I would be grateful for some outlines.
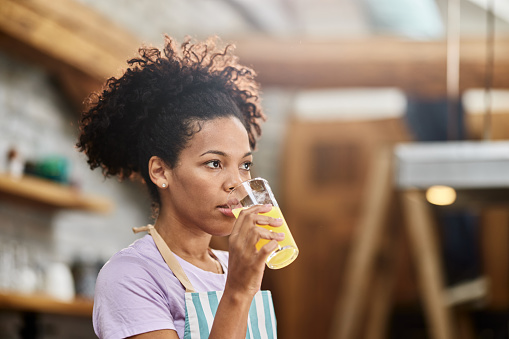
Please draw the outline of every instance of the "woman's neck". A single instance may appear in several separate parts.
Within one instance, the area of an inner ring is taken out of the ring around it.
[[[211,235],[195,228],[189,227],[189,225],[185,225],[175,218],[164,214],[160,214],[154,226],[168,246],[176,255],[197,267],[210,272],[219,273],[216,259],[212,257],[209,251],[209,247]]]
[[[202,257],[208,253],[208,248],[212,236],[202,231],[198,231],[188,226],[183,224],[174,218],[171,218],[159,216],[154,226],[173,252],[180,256],[191,257]]]

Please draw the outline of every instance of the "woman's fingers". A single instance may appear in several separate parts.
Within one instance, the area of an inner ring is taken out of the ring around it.
[[[283,222],[281,218],[275,218],[265,215],[260,214],[263,213],[267,213],[272,209],[272,205],[256,205],[245,210],[241,211],[237,220],[238,227],[242,227],[241,226],[245,220],[253,226],[258,225],[269,225],[275,227],[281,226]]]
[[[253,218],[261,213],[266,213],[270,211],[273,205],[255,205],[241,211],[238,216],[233,229],[232,234],[240,233],[242,229],[245,229],[244,224],[246,221],[250,224],[254,225],[256,220]]]
[[[270,204],[266,204],[264,205],[254,205],[241,211],[241,214],[258,213],[266,213],[270,212],[273,206]]]
[[[266,244],[257,252],[263,259],[278,247],[277,242],[284,240],[284,233],[277,232],[277,228],[283,224],[283,220],[280,218],[275,218],[260,214],[269,212],[274,207],[271,205],[256,205],[241,211],[236,222],[234,229],[235,236],[245,240],[236,244],[241,246],[245,251],[245,246],[253,247],[254,248],[256,243],[261,239],[272,240]],[[260,227],[260,225],[274,227],[274,230],[270,230],[264,227]]]
[[[244,210],[239,214],[229,240],[230,259],[230,264],[229,268],[232,273],[229,277],[229,284],[238,288],[255,291],[259,290],[265,266],[266,259],[278,246],[278,241],[282,241],[285,238],[283,233],[278,232],[278,227],[283,224],[283,220],[265,215],[272,210],[273,205],[257,205]],[[266,239],[265,244],[258,250],[256,244],[262,239]]]
[[[282,225],[283,223],[282,219],[280,218],[274,218],[266,216],[260,215],[258,215],[255,219],[255,224],[258,225],[268,225],[274,227],[278,227]]]
[[[262,228],[260,227],[257,231],[257,232],[259,236],[258,238],[264,238],[262,239],[272,240],[281,241],[284,239],[285,235],[284,233],[280,233]]]
[[[273,252],[278,246],[278,244],[276,240],[271,240],[270,242],[261,247],[259,251],[260,257],[263,261],[264,262],[269,254]]]

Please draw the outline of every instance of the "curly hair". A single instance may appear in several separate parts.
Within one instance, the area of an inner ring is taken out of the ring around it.
[[[122,76],[109,78],[101,92],[92,94],[89,98],[89,106],[81,116],[78,150],[86,154],[91,169],[101,167],[105,177],[117,175],[121,180],[139,173],[146,183],[155,208],[159,206],[160,200],[156,185],[149,178],[148,163],[151,156],[158,156],[172,168],[176,166],[180,154],[194,134],[199,131],[199,122],[227,116],[238,117],[247,130],[251,147],[255,150],[257,138],[261,135],[260,123],[266,119],[261,107],[259,97],[259,86],[255,79],[256,74],[251,68],[240,65],[236,56],[232,54],[233,44],[221,49],[216,47],[217,38],[210,38],[205,41],[192,43],[188,37],[178,49],[173,39],[166,35],[163,51],[153,47],[143,47],[139,49],[139,56],[128,61],[129,66]]]

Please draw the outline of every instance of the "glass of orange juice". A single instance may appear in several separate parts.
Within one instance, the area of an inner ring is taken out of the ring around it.
[[[285,238],[278,243],[278,247],[269,255],[266,261],[266,265],[272,269],[280,269],[290,264],[297,258],[299,251],[270,187],[268,181],[262,178],[255,178],[246,181],[237,186],[229,193],[228,200],[228,205],[237,219],[241,211],[254,205],[264,205],[269,204],[273,206],[271,211],[260,214],[276,218],[281,218],[284,224],[278,227],[273,227],[269,225],[257,225],[270,231],[281,232],[285,234]],[[257,251],[270,240],[260,239],[256,245]]]

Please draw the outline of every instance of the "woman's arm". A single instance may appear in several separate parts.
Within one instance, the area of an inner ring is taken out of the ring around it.
[[[266,259],[271,252],[277,248],[277,241],[284,239],[284,234],[270,231],[255,225],[270,225],[276,227],[283,225],[281,220],[257,214],[270,211],[272,206],[262,206],[258,205],[242,211],[237,220],[229,240],[229,257],[228,276],[225,288],[215,316],[209,339],[234,339],[246,337],[248,313],[254,296],[260,289],[264,271]],[[257,251],[255,245],[261,238],[272,240]]]

